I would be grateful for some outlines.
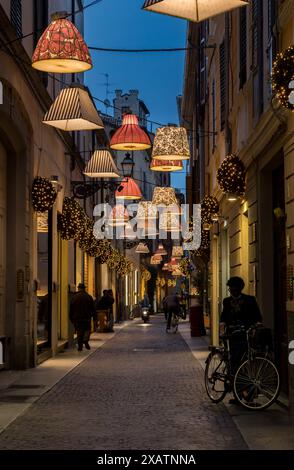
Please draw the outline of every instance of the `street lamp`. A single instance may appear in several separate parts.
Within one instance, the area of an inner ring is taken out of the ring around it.
[[[134,165],[135,165],[130,153],[126,153],[125,156],[124,160],[122,162],[121,167],[122,165],[122,170],[124,177],[133,177],[133,173]]]

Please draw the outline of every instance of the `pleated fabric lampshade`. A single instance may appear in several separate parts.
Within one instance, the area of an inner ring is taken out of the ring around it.
[[[80,73],[89,70],[93,67],[91,57],[87,46],[81,34],[72,22],[67,19],[68,14],[65,12],[60,12],[52,15],[52,21],[41,36],[35,49],[32,59],[32,66],[39,71],[55,73]]]
[[[92,156],[90,160],[87,164],[84,173],[85,175],[92,178],[117,178],[121,176],[114,161],[113,157],[111,153],[108,149],[101,149],[95,151]]]
[[[174,160],[177,161],[188,160],[190,157],[190,152],[188,140],[187,133],[186,129],[182,127],[170,126],[165,126],[157,129],[154,141],[152,154],[152,158],[156,160],[166,160],[170,161]]]
[[[119,188],[115,193],[115,195],[116,199],[129,200],[137,200],[142,198],[142,194],[138,186],[135,181],[131,178],[126,178],[122,181],[121,185],[121,189]]]
[[[193,22],[199,22],[230,10],[243,6],[248,5],[249,1],[235,0],[146,0],[143,6],[143,9],[155,12],[186,19]]]
[[[89,94],[86,88],[80,85],[74,85],[70,87],[63,89],[57,97],[47,113],[44,115],[43,123],[66,131],[93,130],[105,128],[104,127],[103,123]]]
[[[155,254],[158,255],[163,256],[167,255],[167,252],[162,243],[160,243],[157,250]]]
[[[140,128],[137,116],[135,115],[128,114],[123,116],[123,121],[122,126],[116,131],[112,138],[110,143],[110,147],[115,150],[130,151],[141,150],[145,150],[151,147],[151,142],[149,137],[145,131]]]
[[[178,161],[174,160],[170,161],[168,160],[164,161],[153,159],[150,165],[150,170],[154,171],[163,172],[170,172],[179,171],[183,170],[183,165],[182,161]]]

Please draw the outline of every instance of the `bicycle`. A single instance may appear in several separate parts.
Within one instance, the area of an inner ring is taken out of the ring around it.
[[[223,347],[210,347],[211,351],[206,361],[205,376],[205,385],[208,396],[215,403],[221,402],[228,393],[233,391],[235,397],[241,405],[250,410],[264,410],[273,404],[279,395],[280,387],[280,379],[278,370],[270,357],[271,345],[259,345],[258,336],[262,337],[262,331],[268,335],[268,329],[260,325],[252,327],[247,330],[244,328],[239,328],[234,331],[229,331],[221,337],[223,343]],[[247,349],[236,372],[234,374],[232,369],[230,349],[230,340],[235,334],[246,333]]]
[[[170,324],[170,328],[169,330],[166,326],[166,331],[167,333],[171,333],[176,334],[178,330],[179,320],[179,316],[174,312],[172,312],[171,322]]]

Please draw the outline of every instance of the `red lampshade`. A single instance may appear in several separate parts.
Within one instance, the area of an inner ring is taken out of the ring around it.
[[[115,133],[112,138],[110,143],[110,147],[115,150],[123,150],[121,151],[130,150],[143,150],[151,148],[151,143],[149,137],[145,131],[139,127],[138,118],[134,115],[129,114],[124,116],[122,125]]]
[[[142,198],[142,194],[138,186],[135,181],[131,178],[126,178],[122,181],[121,185],[122,189],[120,190],[118,189],[115,194],[116,199],[133,200],[140,199]]]
[[[82,36],[73,23],[66,18],[67,14],[59,13],[53,16],[53,20],[49,25],[39,40],[32,59],[32,65],[35,69],[46,72],[61,73],[78,73],[86,71],[92,68],[92,60],[87,46]]]

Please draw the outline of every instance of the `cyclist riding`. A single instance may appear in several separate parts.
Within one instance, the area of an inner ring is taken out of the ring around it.
[[[255,297],[243,294],[242,291],[245,286],[245,284],[242,278],[236,276],[230,278],[227,283],[231,295],[223,300],[223,309],[220,320],[220,333],[221,335],[227,332],[232,332],[237,329],[236,333],[230,337],[230,347],[232,372],[236,371],[241,362],[243,357],[247,350],[247,343],[246,332],[251,326],[262,322],[262,317]],[[234,403],[236,402],[233,398],[230,402]]]
[[[171,294],[165,297],[164,302],[163,300],[164,307],[167,311],[167,326],[166,331],[170,330],[172,317],[173,314],[178,315],[180,310],[180,298],[179,296],[176,292],[175,294]]]

